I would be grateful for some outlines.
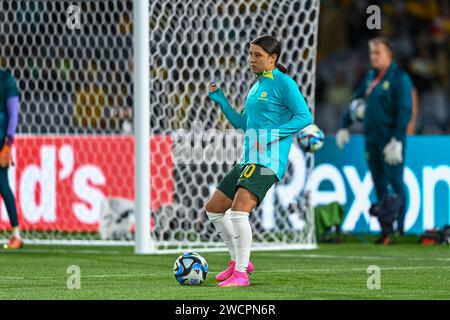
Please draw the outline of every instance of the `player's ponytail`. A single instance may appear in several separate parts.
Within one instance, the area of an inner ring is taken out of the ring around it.
[[[281,54],[281,42],[278,41],[275,37],[267,35],[263,35],[255,39],[250,43],[256,45],[257,45],[263,48],[269,55],[276,54],[277,58],[275,63],[275,67],[279,69],[282,72],[287,74],[287,68],[278,62],[278,60]]]
[[[287,74],[288,73],[287,68],[283,65],[277,62],[275,65],[277,69],[283,73]]]

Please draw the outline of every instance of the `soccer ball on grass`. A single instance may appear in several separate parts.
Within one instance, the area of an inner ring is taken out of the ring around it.
[[[174,266],[174,275],[177,281],[182,285],[198,285],[203,283],[206,279],[208,272],[208,265],[206,261],[202,256],[197,253],[191,252],[180,255],[176,260]]]

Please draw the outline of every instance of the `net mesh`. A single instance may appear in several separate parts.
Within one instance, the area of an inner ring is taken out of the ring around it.
[[[99,240],[99,223],[103,201],[111,198],[134,199],[134,181],[132,123],[133,91],[132,81],[133,63],[133,36],[132,1],[77,1],[78,11],[69,11],[72,1],[14,1],[0,1],[0,67],[10,69],[16,79],[21,94],[18,133],[14,149],[16,165],[9,170],[10,183],[16,195],[19,220],[27,240],[71,240],[76,239]],[[202,208],[217,184],[240,156],[241,136],[225,131],[232,128],[220,110],[207,99],[208,84],[214,80],[227,95],[231,104],[240,112],[243,108],[247,92],[256,79],[248,68],[248,48],[251,40],[262,34],[271,34],[282,40],[283,47],[280,59],[299,86],[310,108],[314,111],[315,64],[319,0],[292,1],[238,0],[216,1],[150,1],[150,26],[151,182],[151,228],[153,237],[162,247],[186,245],[221,245]],[[307,160],[298,149],[294,148],[295,161],[289,165],[285,179],[270,191],[264,203],[251,216],[256,243],[314,243],[311,212],[304,186],[308,176]],[[203,137],[192,154],[201,153],[212,144],[205,132],[215,129],[214,141],[232,141],[222,149],[230,157],[226,163],[214,152],[198,161],[187,161],[172,154],[174,144],[173,135],[192,134],[191,148],[196,137]],[[1,212],[0,228],[6,238],[10,228],[4,205]],[[79,12],[79,28],[68,27]],[[280,195],[287,190],[293,195],[287,198]]]

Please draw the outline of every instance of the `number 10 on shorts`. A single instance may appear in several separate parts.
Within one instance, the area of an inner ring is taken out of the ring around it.
[[[256,165],[254,164],[248,164],[245,168],[241,175],[241,178],[247,178],[251,177],[254,172],[256,168]]]

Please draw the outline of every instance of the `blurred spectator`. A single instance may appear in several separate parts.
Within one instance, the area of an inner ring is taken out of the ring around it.
[[[341,50],[346,50],[348,47],[348,38],[349,31],[345,22],[345,16],[341,7],[336,6],[336,1],[324,0],[326,1],[322,1],[322,6],[328,8],[321,14],[320,18],[322,27],[322,37],[319,37],[321,52],[325,56],[332,53],[338,52]]]
[[[412,135],[416,134],[417,126],[417,118],[419,109],[418,102],[418,93],[416,88],[413,88],[412,96],[412,107],[411,118],[409,123],[407,127],[407,135]]]
[[[335,74],[334,85],[328,87],[326,91],[325,97],[327,102],[341,114],[345,110],[343,110],[351,97],[353,91],[351,87],[346,82],[345,74],[341,70]]]
[[[334,133],[338,125],[339,117],[334,116],[349,106],[349,98],[345,99],[348,90],[352,91],[360,80],[360,76],[370,67],[367,57],[367,40],[376,36],[387,36],[393,44],[396,58],[404,69],[411,75],[415,88],[413,98],[414,103],[412,118],[408,128],[408,134],[445,134],[450,132],[450,12],[450,2],[446,0],[393,0],[388,2],[361,0],[327,0],[321,2],[321,17],[319,21],[319,36],[317,74],[316,111],[316,121],[326,133]],[[369,30],[364,27],[367,17],[366,8],[373,4],[380,5],[382,13],[382,21],[381,30]],[[354,132],[359,132],[358,127]]]
[[[111,68],[108,72],[111,79],[115,79],[120,85],[113,84],[110,86],[104,84],[100,85],[96,83],[92,84],[86,84],[77,88],[73,98],[75,107],[74,120],[75,125],[91,132],[101,132],[110,131],[118,133],[128,134],[132,134],[133,112],[131,101],[131,94],[124,85],[124,81],[130,81],[133,68],[132,60],[130,59],[127,66],[128,70],[124,70]],[[92,67],[87,70],[89,78],[101,78],[101,71],[93,60],[88,64]]]

